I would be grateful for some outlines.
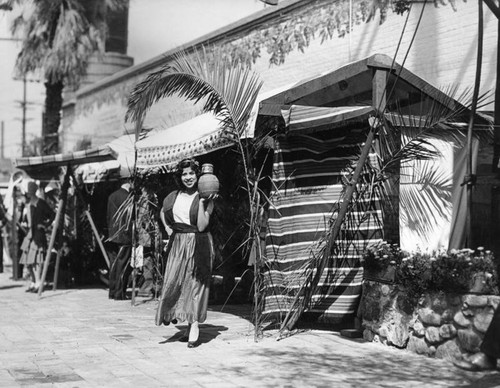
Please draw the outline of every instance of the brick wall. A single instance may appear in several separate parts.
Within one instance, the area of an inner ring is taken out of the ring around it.
[[[417,35],[405,61],[406,56],[423,4],[415,3],[406,28],[396,61],[440,89],[458,85],[460,91],[472,88],[475,74],[477,26],[477,4],[473,2],[457,2],[456,12],[449,6],[435,7],[432,3],[426,6]],[[321,44],[318,36],[303,53],[294,52],[287,57],[284,65],[269,67],[269,55],[264,52],[254,68],[264,82],[263,91],[272,90],[322,72],[327,72],[376,53],[383,53],[393,58],[406,17],[389,13],[386,22],[380,26],[378,18],[371,22],[355,25],[352,33],[344,38],[335,38]],[[71,150],[78,139],[86,135],[92,137],[94,146],[102,144],[132,128],[132,125],[124,123],[127,96],[133,86],[148,74],[139,71],[120,82],[78,98],[74,117],[65,117],[63,125],[62,146],[65,150]],[[199,110],[190,103],[177,98],[169,98],[157,104],[148,114],[144,124],[148,127],[169,127],[195,116]],[[485,6],[485,20],[482,92],[494,88],[496,69],[497,20]],[[487,108],[493,110],[491,103]]]

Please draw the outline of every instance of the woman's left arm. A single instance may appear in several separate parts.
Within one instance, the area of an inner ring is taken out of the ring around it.
[[[214,203],[213,199],[209,197],[210,198],[204,199],[206,198],[200,198],[198,213],[197,226],[199,231],[202,232],[208,227],[211,215],[214,207]]]

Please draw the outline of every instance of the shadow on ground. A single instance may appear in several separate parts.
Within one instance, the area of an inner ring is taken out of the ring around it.
[[[246,320],[251,321],[252,315],[252,305],[248,304],[233,304],[231,305],[209,305],[209,310],[211,311],[223,313],[238,316]]]
[[[222,331],[226,331],[229,329],[225,326],[206,324],[200,324],[199,327],[200,333],[198,342],[200,345],[208,343],[220,335]],[[175,326],[179,331],[172,336],[168,337],[163,337],[166,339],[158,344],[162,344],[180,341],[183,338],[188,326],[187,324],[183,325],[177,325]]]
[[[361,356],[347,355],[335,350],[330,341],[313,349],[295,346],[288,346],[282,349],[268,348],[254,349],[245,356],[249,364],[241,365],[228,365],[228,371],[241,375],[251,374],[261,382],[262,386],[271,387],[286,378],[298,386],[327,386],[334,379],[338,386],[355,387],[455,387],[487,388],[500,386],[500,372],[474,373],[461,371],[445,361],[430,359],[404,352],[398,355],[390,351],[370,349]],[[253,357],[265,357],[272,361],[273,369],[273,376],[264,370],[257,372],[251,368]]]
[[[10,285],[2,286],[0,287],[0,291],[3,290],[22,287],[24,286],[20,284],[16,284],[14,285]]]

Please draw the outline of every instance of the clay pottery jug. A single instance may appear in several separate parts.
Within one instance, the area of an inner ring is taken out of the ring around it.
[[[198,181],[198,191],[201,198],[206,198],[213,194],[218,194],[219,190],[219,181],[217,177],[213,173],[214,169],[212,164],[207,163],[202,165],[201,172],[202,174]]]

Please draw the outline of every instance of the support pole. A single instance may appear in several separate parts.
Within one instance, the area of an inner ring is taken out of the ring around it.
[[[134,266],[132,272],[132,288],[131,303],[133,307],[135,304],[135,297],[136,279],[137,273],[136,260],[137,230],[136,231],[137,216],[137,212],[136,203],[137,199],[136,194],[136,184],[135,179],[136,175],[137,155],[137,151],[136,144],[139,139],[140,131],[141,133],[143,120],[142,118],[137,120],[135,124],[135,131],[134,154],[134,164],[132,174],[134,180],[132,186],[132,195],[134,195],[132,219],[132,255],[131,259]]]
[[[476,178],[472,171],[472,161],[473,157],[472,146],[472,133],[473,131],[480,85],[481,77],[483,42],[483,0],[478,0],[478,42],[476,66],[476,73],[471,108],[471,113],[467,133],[467,153],[466,176],[465,174],[463,185],[466,185],[467,193],[466,236],[466,247],[473,247],[472,230],[472,190],[475,184]]]
[[[65,203],[67,199],[67,195],[69,184],[69,179],[71,172],[71,166],[68,164],[61,192],[61,196],[58,203],[56,215],[54,220],[53,227],[49,244],[47,251],[45,260],[43,264],[43,270],[41,278],[41,283],[39,287],[38,294],[39,299],[43,291],[45,279],[47,274],[51,256],[58,230],[62,214],[65,207]]]
[[[91,226],[93,232],[100,248],[104,258],[107,264],[108,268],[110,268],[110,262],[108,256],[98,232],[92,217],[89,211],[85,209],[85,214]]]
[[[57,252],[55,267],[53,285],[53,291],[57,290],[57,286],[59,271],[61,255],[62,255],[62,249],[60,248]]]

